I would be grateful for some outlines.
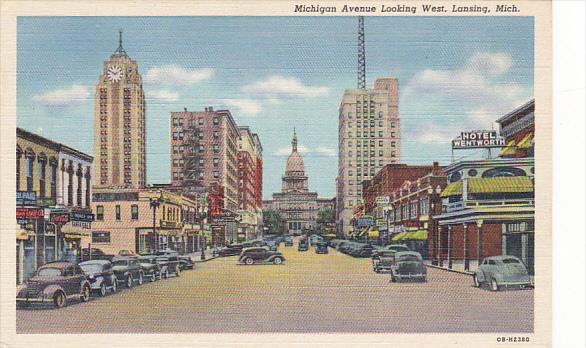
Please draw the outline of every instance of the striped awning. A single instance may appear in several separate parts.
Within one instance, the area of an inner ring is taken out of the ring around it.
[[[392,238],[393,241],[410,240],[427,240],[428,236],[428,231],[423,229],[421,230],[406,232],[399,233],[399,234]]]
[[[441,193],[440,196],[441,198],[459,195],[463,194],[462,193],[462,181],[458,181],[448,184]]]
[[[517,145],[518,148],[524,148],[522,149],[529,148],[533,145],[533,132],[529,132],[529,133],[524,136],[524,137]]]
[[[532,192],[534,191],[533,184],[530,178],[525,176],[519,176],[515,177],[506,177],[468,179],[468,193],[515,193]]]
[[[515,143],[516,143],[515,139],[511,139],[501,151],[500,155],[502,156],[506,156],[513,155],[516,153],[516,148]]]

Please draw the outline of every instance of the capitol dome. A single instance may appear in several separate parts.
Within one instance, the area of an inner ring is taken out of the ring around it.
[[[285,173],[286,176],[304,176],[304,163],[302,158],[297,149],[297,137],[295,131],[294,132],[292,143],[292,151],[287,160],[286,168]]]

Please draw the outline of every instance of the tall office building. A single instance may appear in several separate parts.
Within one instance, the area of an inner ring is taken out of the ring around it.
[[[95,94],[94,146],[95,152],[95,187],[113,187],[140,188],[145,186],[146,180],[145,100],[142,85],[142,78],[138,71],[137,63],[128,56],[122,46],[122,32],[120,31],[119,46],[110,59],[104,62],[103,71],[100,75]]]
[[[204,111],[192,112],[186,109],[182,112],[171,112],[170,138],[171,176],[172,186],[182,187],[187,191],[196,191],[201,188],[209,189],[213,187],[219,187],[223,193],[222,208],[235,214],[238,209],[239,176],[238,169],[238,145],[240,134],[239,130],[229,110],[215,110],[211,107],[206,107]]]
[[[381,78],[376,80],[373,89],[350,89],[345,91],[339,109],[339,167],[336,183],[337,194],[336,199],[338,234],[347,236],[351,229],[351,220],[354,207],[363,203],[362,190],[362,181],[370,179],[385,165],[391,163],[400,163],[400,126],[398,102],[398,78]]]

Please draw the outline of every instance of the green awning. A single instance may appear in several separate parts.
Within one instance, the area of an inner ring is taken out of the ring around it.
[[[395,235],[392,239],[393,241],[397,241],[402,240],[404,236],[408,233],[410,232],[400,232],[399,234]]]
[[[441,193],[440,196],[441,198],[447,197],[461,195],[462,193],[462,181],[459,181],[448,184]]]
[[[534,191],[533,184],[530,178],[526,176],[519,176],[517,177],[506,177],[484,178],[469,179],[468,184],[468,193],[515,193],[532,192]]]

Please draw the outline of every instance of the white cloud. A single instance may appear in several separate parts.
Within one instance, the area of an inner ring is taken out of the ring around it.
[[[329,87],[318,87],[306,86],[298,79],[294,77],[287,77],[275,75],[263,80],[242,87],[242,91],[252,95],[264,97],[274,101],[283,98],[299,98],[324,96],[329,94]]]
[[[331,148],[323,146],[319,146],[314,149],[309,148],[299,143],[298,148],[298,152],[303,155],[307,156],[326,157],[333,157],[337,156],[337,151]],[[278,156],[289,156],[291,153],[291,146],[290,146],[280,148],[273,153],[273,155]]]
[[[492,53],[480,52],[471,56],[465,65],[458,69],[452,70],[436,70],[428,69],[418,72],[406,85],[402,98],[408,104],[412,104],[415,110],[419,106],[416,104],[426,100],[429,107],[429,100],[437,101],[449,109],[451,113],[463,116],[463,120],[453,121],[447,119],[431,121],[427,132],[418,129],[413,136],[419,141],[424,143],[439,142],[443,136],[444,143],[447,135],[453,136],[454,132],[469,129],[491,129],[496,119],[520,105],[530,97],[530,92],[515,82],[503,81],[502,75],[509,71],[513,64],[513,58],[503,53]]]
[[[33,99],[40,104],[46,106],[65,107],[75,105],[82,104],[88,101],[90,96],[90,92],[86,86],[77,85],[73,85],[68,89],[60,89],[51,91],[44,94],[34,96]]]
[[[319,147],[317,147],[314,152],[319,155],[329,157],[333,157],[337,156],[337,150],[332,148],[321,146]]]
[[[261,105],[257,101],[250,99],[220,99],[219,102],[231,107],[237,108],[241,113],[253,116],[257,114],[262,110]]]
[[[179,100],[179,95],[178,93],[166,90],[149,90],[146,94],[148,99],[151,99],[161,101],[165,101],[170,102]]]
[[[164,65],[159,67],[155,67],[148,70],[144,77],[145,81],[157,84],[168,85],[173,85],[188,86],[212,78],[214,74],[214,69],[209,68],[193,69],[187,69],[172,63],[171,65]]]

